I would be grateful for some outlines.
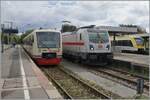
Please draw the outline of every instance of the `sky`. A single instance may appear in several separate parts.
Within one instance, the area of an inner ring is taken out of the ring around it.
[[[149,32],[149,1],[1,1],[1,23],[3,23],[7,21],[9,21],[13,22],[13,25],[18,27],[20,32],[23,32],[29,29],[42,27],[45,28],[55,28],[60,29],[62,24],[62,21],[67,20],[67,21],[71,21],[72,24],[78,26],[90,25],[94,25],[101,26],[99,25],[112,26],[117,26],[120,24],[132,24],[139,25],[146,29],[147,32]],[[8,23],[6,23],[7,27]]]

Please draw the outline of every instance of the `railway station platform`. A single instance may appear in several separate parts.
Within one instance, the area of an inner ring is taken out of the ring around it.
[[[141,66],[147,68],[149,68],[149,55],[141,55],[137,54],[123,53],[114,53],[114,60],[122,61],[126,62],[130,62],[132,65]]]
[[[14,48],[10,48],[4,51],[5,52],[1,54],[1,69],[0,88],[0,99],[62,99],[62,97],[57,90],[52,84],[41,71],[33,62],[30,58],[20,46],[19,45]]]

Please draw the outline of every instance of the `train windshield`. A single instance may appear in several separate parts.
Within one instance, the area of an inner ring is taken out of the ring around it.
[[[89,36],[89,41],[92,43],[105,43],[109,42],[109,38],[108,33],[90,33]]]
[[[58,48],[60,44],[60,34],[57,32],[37,32],[37,38],[38,42],[37,40],[38,46],[40,48]]]
[[[140,38],[135,38],[135,40],[138,46],[139,45],[143,45],[144,43],[144,39],[139,37]]]

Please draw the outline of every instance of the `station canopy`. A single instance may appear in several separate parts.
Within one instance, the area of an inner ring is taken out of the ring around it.
[[[127,34],[125,33],[129,34],[133,34],[138,32],[137,27],[120,27],[106,26],[96,26],[97,29],[107,30],[109,33],[122,33]]]

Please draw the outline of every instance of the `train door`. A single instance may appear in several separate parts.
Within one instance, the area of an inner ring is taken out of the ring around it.
[[[77,37],[78,41],[77,39],[79,45],[78,46],[78,50],[80,53],[87,52],[87,48],[88,49],[86,45],[86,38],[87,40],[86,35],[88,34],[84,34],[84,31],[80,31],[77,36],[79,37]]]
[[[34,51],[33,52],[34,48],[34,35],[31,35],[31,49],[32,55]]]
[[[76,34],[76,50],[78,53],[81,52],[80,44],[81,42],[81,34],[82,33],[78,32]]]

